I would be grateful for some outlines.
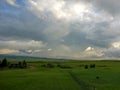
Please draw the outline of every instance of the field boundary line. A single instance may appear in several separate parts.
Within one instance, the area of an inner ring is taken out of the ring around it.
[[[82,80],[78,79],[76,75],[71,71],[69,71],[70,76],[72,77],[74,81],[76,81],[79,86],[82,86],[80,87],[84,90],[95,90],[97,89],[93,86],[88,84]]]

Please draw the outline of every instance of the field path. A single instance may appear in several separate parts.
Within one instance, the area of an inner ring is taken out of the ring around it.
[[[88,84],[82,80],[78,79],[76,75],[71,71],[69,71],[70,76],[77,82],[80,87],[82,87],[83,90],[96,90],[96,88],[95,87]]]

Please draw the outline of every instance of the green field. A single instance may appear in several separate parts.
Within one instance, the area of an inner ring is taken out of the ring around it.
[[[27,62],[27,69],[13,69],[15,68],[10,69],[8,68],[0,69],[0,90],[120,90],[120,62],[116,61],[31,61]],[[85,70],[84,65],[88,65],[89,66],[91,64],[95,64],[97,66],[94,68],[90,68],[86,69]],[[49,63],[55,66],[52,68],[40,67],[43,65],[45,65]],[[72,67],[70,68],[63,68],[57,67],[58,64],[61,65],[69,67]],[[100,78],[97,78],[98,77]]]

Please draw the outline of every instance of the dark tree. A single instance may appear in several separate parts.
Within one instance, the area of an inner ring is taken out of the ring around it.
[[[25,60],[23,62],[23,67],[26,68],[27,66],[27,64]]]
[[[88,69],[88,65],[85,65],[84,68],[87,69]]]
[[[7,60],[8,59],[4,58],[1,63],[1,67],[6,67],[7,65]]]
[[[19,68],[22,68],[22,64],[23,63],[19,62]]]
[[[1,59],[0,61],[0,68],[1,66]]]

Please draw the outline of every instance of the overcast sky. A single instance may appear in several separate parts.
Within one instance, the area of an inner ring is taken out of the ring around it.
[[[80,59],[120,59],[120,5],[119,0],[0,0],[0,54],[6,54],[25,55],[45,57],[63,58]]]

